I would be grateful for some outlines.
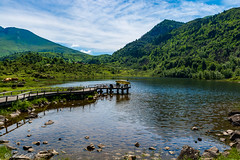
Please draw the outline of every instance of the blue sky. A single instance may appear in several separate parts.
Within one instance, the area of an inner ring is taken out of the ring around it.
[[[194,19],[216,14],[228,9],[235,7],[240,7],[240,0],[0,0],[0,26],[5,27],[15,27],[27,29],[42,37],[83,52],[94,55],[106,53],[110,54],[123,47],[128,43],[139,38],[157,24],[166,19],[174,20],[183,22],[187,22]]]

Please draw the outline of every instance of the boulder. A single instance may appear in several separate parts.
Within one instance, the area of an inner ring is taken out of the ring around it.
[[[204,158],[217,158],[219,154],[219,152],[218,148],[214,147],[213,147],[209,149],[204,151],[204,152],[202,156]]]
[[[170,147],[166,147],[163,149],[168,150],[170,149]]]
[[[52,125],[54,122],[51,120],[50,120],[43,125]]]
[[[89,136],[85,136],[85,139],[89,139]]]
[[[43,144],[48,144],[48,141],[43,141]]]
[[[14,155],[8,160],[30,160],[30,158],[24,155]]]
[[[187,145],[183,146],[179,156],[178,156],[177,160],[183,160],[187,159],[198,160],[200,157],[200,151],[193,148]]]
[[[34,160],[50,159],[50,158],[54,156],[54,154],[49,150],[47,151],[41,151],[36,154]]]
[[[54,155],[58,155],[59,154],[56,150],[52,149],[51,150],[47,150],[50,152],[54,154]]]
[[[233,141],[240,138],[240,131],[237,131],[237,130],[233,132],[230,137],[230,140]]]
[[[101,147],[100,149],[97,149],[97,152],[101,152],[102,151]]]
[[[0,122],[4,122],[5,120],[5,116],[0,115]]]
[[[240,114],[235,114],[231,116],[227,119],[232,123],[232,125],[236,126],[240,126]]]

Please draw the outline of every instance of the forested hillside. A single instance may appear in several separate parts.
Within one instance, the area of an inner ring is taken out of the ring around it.
[[[175,28],[171,31],[162,34],[150,41],[142,47],[138,48],[138,43],[132,42],[122,49],[113,54],[113,61],[126,66],[140,70],[144,70],[153,74],[151,75],[170,77],[192,78],[209,79],[215,79],[230,78],[234,76],[239,76],[240,72],[240,29],[240,8],[234,8],[216,15],[194,20]],[[124,53],[125,50],[129,50],[129,45],[131,45],[131,50]],[[141,56],[134,56],[139,55]]]

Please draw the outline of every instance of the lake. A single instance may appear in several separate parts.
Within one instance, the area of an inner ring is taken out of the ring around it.
[[[33,120],[31,124],[26,124],[7,134],[1,137],[1,139],[10,140],[11,145],[21,148],[25,145],[32,145],[35,150],[35,153],[28,153],[20,148],[18,151],[27,155],[32,156],[38,151],[46,149],[56,149],[61,155],[53,157],[56,159],[67,157],[70,159],[118,159],[127,153],[135,154],[144,159],[159,158],[159,153],[162,159],[169,159],[178,156],[183,145],[188,145],[200,150],[201,152],[214,146],[222,150],[229,148],[228,143],[220,142],[219,138],[216,134],[228,129],[235,129],[227,120],[227,115],[229,111],[240,108],[240,83],[235,83],[212,81],[206,81],[186,79],[152,78],[137,78],[130,79],[132,88],[129,95],[119,95],[100,97],[94,104],[81,105],[81,102],[76,101],[63,105],[58,105],[58,109],[50,109],[39,114],[39,118]],[[115,80],[90,80],[88,81],[67,82],[56,86],[61,87],[80,86],[84,86],[96,84],[115,83]],[[84,150],[91,142],[96,146],[101,143],[106,146],[100,154],[95,150],[91,152]],[[34,141],[48,141],[48,145],[35,146],[31,144]],[[53,120],[55,123],[44,128],[40,127],[49,120]],[[192,126],[198,127],[200,131],[191,131]],[[139,149],[133,145],[137,142],[141,143]],[[156,147],[155,151],[148,150],[149,147]],[[20,146],[16,146],[16,142],[21,142]],[[27,138],[28,133],[33,135]],[[174,154],[170,154],[169,151],[174,151]],[[168,146],[169,150],[163,149]],[[89,135],[89,139],[84,138]],[[197,140],[202,137],[202,141]]]

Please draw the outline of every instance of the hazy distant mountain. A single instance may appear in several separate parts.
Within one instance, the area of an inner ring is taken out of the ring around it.
[[[79,51],[68,48],[40,37],[33,33],[29,31],[24,29],[14,28],[15,27],[4,28],[0,27],[0,57],[8,55],[13,53],[20,52],[30,51],[37,52],[50,52],[55,53],[72,54],[76,54],[83,58],[83,59],[90,56],[86,54]]]

